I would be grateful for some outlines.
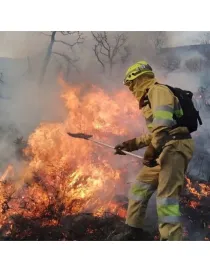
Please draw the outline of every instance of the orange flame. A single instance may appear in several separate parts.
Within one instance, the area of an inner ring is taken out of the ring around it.
[[[12,165],[8,165],[6,169],[0,178],[0,182],[2,182],[6,180],[6,179],[10,174],[11,177],[14,176],[14,169]]]
[[[190,201],[189,204],[189,206],[195,209],[195,208],[199,206],[199,202],[195,201]]]
[[[193,185],[191,180],[190,179],[186,177],[187,184],[186,186],[190,193],[191,193],[195,196],[200,200],[202,197],[206,197],[210,195],[210,186],[202,183],[198,183],[198,186],[199,190],[196,190]]]
[[[100,216],[107,212],[116,214],[121,217],[125,217],[126,210],[119,205],[113,198],[119,191],[125,193],[127,189],[124,165],[128,163],[128,158],[120,156],[113,155],[113,151],[96,145],[89,141],[80,139],[71,138],[67,135],[67,131],[88,133],[94,135],[94,138],[104,141],[112,145],[116,142],[133,137],[136,133],[140,134],[145,128],[140,116],[137,103],[130,92],[126,90],[111,90],[107,92],[96,86],[89,86],[87,90],[86,85],[76,86],[70,86],[61,79],[59,79],[62,90],[62,98],[65,102],[65,106],[69,112],[65,120],[60,123],[41,123],[39,127],[31,134],[28,140],[28,145],[25,150],[25,154],[30,160],[28,164],[23,171],[22,178],[15,183],[6,185],[7,191],[11,193],[11,196],[6,198],[9,203],[10,207],[3,216],[0,216],[1,223],[8,217],[17,212],[28,217],[37,216],[42,215],[51,204],[55,210],[66,214],[70,213],[91,212],[95,215]],[[4,196],[6,190],[0,187],[0,196]],[[5,196],[0,199],[1,205],[5,200]],[[139,124],[135,121],[139,119]]]

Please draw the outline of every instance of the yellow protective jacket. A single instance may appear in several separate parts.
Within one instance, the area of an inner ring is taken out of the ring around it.
[[[142,113],[145,117],[148,129],[150,133],[141,136],[136,138],[136,147],[134,147],[134,150],[148,146],[151,142],[155,149],[160,150],[164,144],[165,136],[178,133],[190,133],[186,127],[179,127],[172,129],[173,126],[176,125],[176,121],[173,118],[174,113],[178,117],[184,115],[178,100],[174,95],[169,88],[163,85],[157,84],[157,80],[154,78],[147,78],[142,81],[137,83],[133,88],[132,92],[139,102],[146,93],[149,99],[151,105],[147,105],[141,108]],[[171,140],[172,143],[177,140]]]

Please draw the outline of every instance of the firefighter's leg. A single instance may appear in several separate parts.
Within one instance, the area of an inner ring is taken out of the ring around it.
[[[182,240],[182,231],[181,216],[179,204],[179,198],[181,190],[184,184],[184,177],[186,169],[190,160],[192,156],[193,150],[194,145],[192,140],[181,140],[174,143],[165,147],[160,157],[160,161],[161,169],[159,175],[159,182],[157,192],[157,211],[159,223],[159,229],[161,237],[161,240]]]
[[[145,216],[147,204],[151,196],[157,188],[159,171],[160,171],[160,167],[158,164],[158,166],[151,168],[144,166],[143,167],[137,177],[136,182],[133,183],[130,189],[128,197],[129,197],[128,209],[127,211],[126,224],[130,226],[131,227],[138,228],[142,228]]]

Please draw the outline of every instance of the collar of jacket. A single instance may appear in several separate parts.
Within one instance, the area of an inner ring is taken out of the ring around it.
[[[146,78],[146,79],[141,80],[143,81],[138,81],[133,88],[132,94],[133,92],[133,94],[139,102],[142,98],[149,90],[151,88],[155,85],[156,82],[157,84],[157,79],[155,78],[150,79]]]

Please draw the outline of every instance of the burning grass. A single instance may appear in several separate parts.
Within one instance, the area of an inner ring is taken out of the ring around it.
[[[128,160],[128,157],[113,156],[113,151],[107,150],[85,140],[69,138],[67,131],[76,132],[82,132],[94,135],[95,138],[114,145],[122,140],[134,137],[144,131],[144,122],[139,114],[136,101],[128,91],[120,90],[106,92],[97,86],[69,86],[60,79],[61,89],[61,96],[69,113],[63,123],[42,123],[29,137],[23,156],[23,167],[17,170],[10,164],[0,177],[0,205],[2,209],[0,216],[0,238],[4,240],[106,240],[111,238],[114,233],[121,232],[124,228],[124,220],[126,212],[127,200],[115,196],[127,196],[128,186],[127,182],[128,170],[128,162],[132,164],[132,170],[140,167],[140,162]],[[210,194],[210,187],[205,184],[199,184],[198,190],[187,178],[187,187],[189,194],[194,196],[195,200],[184,198],[183,203],[186,208],[196,210],[199,206],[202,199]]]
[[[115,200],[115,195],[124,194],[127,190],[125,166],[127,159],[117,156],[122,161],[117,163],[112,151],[104,149],[88,141],[69,138],[67,131],[88,133],[94,135],[94,137],[112,144],[117,137],[123,139],[131,136],[134,130],[141,131],[141,123],[137,129],[136,119],[140,119],[136,101],[129,92],[122,90],[107,92],[96,86],[70,86],[60,79],[61,89],[61,96],[69,113],[63,123],[41,123],[29,137],[24,153],[24,161],[22,169],[17,170],[10,164],[1,176],[0,193],[0,204],[2,208],[2,214],[0,214],[0,227],[4,229],[5,225],[11,229],[11,238],[15,238],[12,234],[16,234],[13,230],[18,226],[17,221],[23,223],[23,218],[31,226],[39,220],[41,227],[54,226],[59,226],[61,218],[87,213],[91,214],[94,219],[102,218],[108,214],[121,218],[125,217],[126,210],[123,206],[124,204]],[[129,126],[124,125],[127,121]]]

